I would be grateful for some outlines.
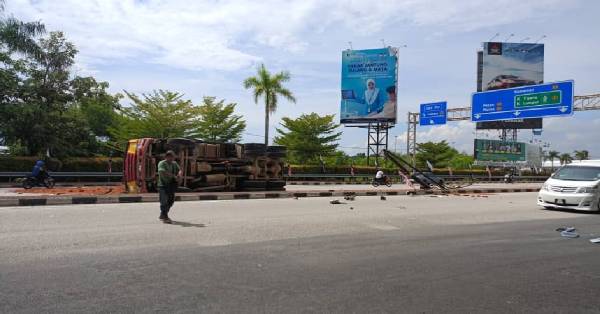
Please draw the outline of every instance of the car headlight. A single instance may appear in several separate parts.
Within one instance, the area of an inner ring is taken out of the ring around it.
[[[549,191],[550,191],[550,185],[548,183],[544,183],[542,187],[542,190]]]
[[[594,193],[598,191],[597,186],[593,186],[591,187],[579,187],[576,191],[575,193]]]

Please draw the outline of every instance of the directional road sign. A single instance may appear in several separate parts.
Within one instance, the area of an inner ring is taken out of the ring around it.
[[[567,116],[573,113],[574,81],[559,82],[505,89],[475,93],[472,95],[472,107],[471,120],[475,122],[533,118],[557,116]]]
[[[446,124],[447,110],[447,102],[437,102],[435,103],[420,104],[420,125],[422,126],[435,125],[439,125]]]

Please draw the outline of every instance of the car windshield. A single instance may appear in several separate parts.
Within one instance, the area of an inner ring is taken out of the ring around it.
[[[552,177],[554,179],[574,181],[591,181],[600,180],[600,167],[576,166],[565,166],[558,170]]]

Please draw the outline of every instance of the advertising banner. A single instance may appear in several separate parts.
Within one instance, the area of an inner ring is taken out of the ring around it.
[[[371,122],[396,122],[397,102],[396,92],[397,80],[397,48],[390,48],[362,50],[347,50],[342,52],[341,91],[341,105],[340,122],[344,124]]]
[[[478,55],[478,91],[485,91],[540,84],[544,82],[544,45],[535,43],[517,43],[495,42],[487,42],[483,44],[483,50]],[[538,126],[542,124],[542,118],[535,118],[520,120],[523,122],[515,122],[510,124],[510,128],[521,129],[531,129],[530,125],[534,126]],[[478,129],[494,129],[494,124],[480,122],[476,124]]]
[[[524,119],[506,120],[496,121],[478,122],[476,125],[476,129],[480,130],[491,129],[542,129],[543,125],[543,121],[542,118],[532,118],[530,119]]]
[[[526,144],[521,142],[509,142],[498,140],[476,139],[474,141],[474,148],[475,160],[480,161],[506,162],[515,161],[519,161],[523,162],[527,160],[526,155]]]

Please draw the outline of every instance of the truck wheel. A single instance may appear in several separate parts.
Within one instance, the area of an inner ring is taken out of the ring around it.
[[[280,151],[282,152],[267,152],[267,157],[272,158],[285,158],[287,155],[288,154],[284,151]]]
[[[265,144],[257,143],[248,143],[243,145],[245,151],[246,150],[260,150],[264,151],[266,150],[266,146]]]
[[[267,148],[267,152],[273,153],[276,152],[287,152],[287,150],[286,146],[279,146],[276,145],[272,146],[268,146]]]
[[[243,190],[244,189],[266,189],[267,185],[267,183],[266,181],[258,180],[245,180],[241,185]]]

